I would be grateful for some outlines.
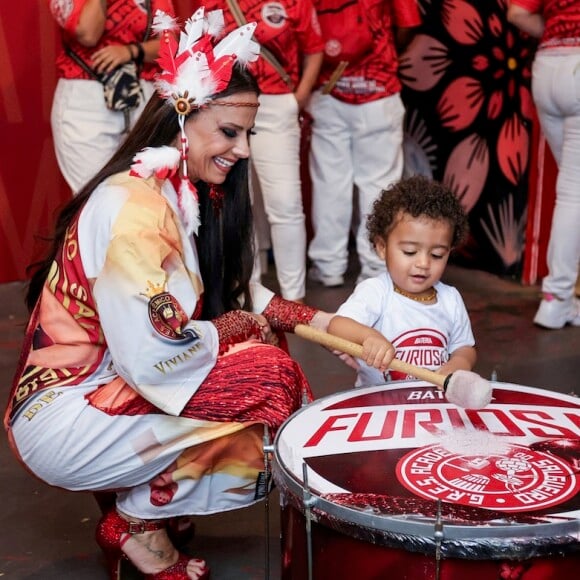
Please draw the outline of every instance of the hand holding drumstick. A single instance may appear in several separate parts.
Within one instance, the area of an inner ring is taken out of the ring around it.
[[[375,368],[384,373],[388,370],[396,354],[394,346],[385,338],[383,334],[372,328],[367,327],[351,320],[336,316],[331,321],[329,328],[329,332],[333,332],[334,336],[347,336],[354,342],[361,347],[360,353],[355,356],[362,360],[368,365]],[[347,332],[336,332],[337,323],[340,324],[340,321],[348,322]]]
[[[298,324],[294,330],[297,335],[332,349],[341,351],[367,362],[373,358],[379,365],[373,364],[377,369],[389,361],[387,367],[410,375],[435,385],[444,392],[448,401],[458,406],[470,409],[479,409],[484,407],[491,401],[492,391],[490,383],[475,373],[465,370],[458,370],[446,376],[422,367],[418,367],[394,358],[394,348],[391,352],[392,345],[382,336],[384,350],[382,356],[380,350],[373,350],[377,347],[369,344],[365,353],[362,345],[316,329],[312,327]]]

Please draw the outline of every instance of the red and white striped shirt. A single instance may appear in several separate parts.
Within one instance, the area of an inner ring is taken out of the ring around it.
[[[120,44],[124,45],[142,42],[146,31],[148,18],[144,0],[108,0],[107,5],[106,20],[104,32],[96,46],[88,47],[81,44],[76,40],[75,32],[78,25],[81,13],[87,0],[48,0],[51,12],[58,24],[63,30],[63,39],[76,54],[91,67],[92,53],[106,46]],[[58,77],[69,79],[92,79],[91,75],[65,53],[64,48],[57,57],[56,61]],[[151,0],[150,9],[153,16],[158,8],[174,17],[175,13],[172,0]],[[158,68],[155,63],[144,63],[140,77],[146,80],[152,80]]]
[[[544,19],[544,30],[540,44],[541,49],[548,48],[566,46],[580,46],[580,2],[577,0],[511,0],[512,3],[523,8],[531,13],[541,13]]]
[[[314,0],[325,43],[325,59],[319,79],[319,86],[325,84],[331,76],[338,62],[346,59],[349,64],[331,92],[332,96],[342,101],[353,104],[365,103],[392,95],[402,90],[398,75],[398,57],[395,46],[394,27],[417,27],[421,22],[416,0]],[[348,43],[362,52],[357,55],[347,47]]]

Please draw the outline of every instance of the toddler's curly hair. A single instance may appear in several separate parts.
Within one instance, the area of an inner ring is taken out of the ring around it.
[[[422,216],[437,220],[444,220],[449,222],[453,228],[452,248],[456,247],[467,237],[468,227],[467,216],[459,201],[452,191],[439,182],[420,175],[416,175],[399,181],[383,191],[373,205],[373,209],[367,220],[368,239],[375,246],[375,240],[380,237],[386,238],[395,226],[401,213],[406,213],[416,218]]]

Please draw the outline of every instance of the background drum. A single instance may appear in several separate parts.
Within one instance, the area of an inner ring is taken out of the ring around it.
[[[493,383],[493,402],[482,410],[467,410],[450,405],[435,387],[416,380],[358,389],[321,398],[300,410],[284,423],[274,441],[273,477],[280,490],[282,513],[282,579],[376,579],[513,580],[575,579],[580,561],[580,400],[574,397],[514,384]]]

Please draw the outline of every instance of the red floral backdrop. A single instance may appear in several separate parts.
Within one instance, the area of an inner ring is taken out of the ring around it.
[[[506,22],[507,0],[419,0],[424,22],[411,46],[402,57],[401,74],[404,84],[403,96],[408,110],[406,125],[406,170],[410,173],[420,173],[435,177],[451,187],[469,212],[471,237],[455,260],[461,263],[505,275],[521,276],[526,226],[531,133],[534,110],[530,90],[530,67],[535,44]]]
[[[532,135],[532,105],[529,89],[529,68],[534,46],[505,21],[506,0],[419,0],[425,23],[403,60],[401,71],[405,85],[403,96],[408,108],[406,150],[407,171],[426,173],[446,182],[457,192],[470,212],[472,238],[458,258],[464,264],[520,278],[525,248],[542,266],[543,244],[554,174],[545,172],[537,135]],[[70,195],[55,162],[50,129],[50,111],[55,82],[55,55],[60,39],[45,0],[29,0],[25,2],[0,2],[0,243],[0,282],[26,279],[26,267],[41,247],[39,237],[48,232],[56,210]],[[189,16],[192,0],[173,0],[179,16]],[[529,199],[531,216],[537,216],[525,226]],[[534,192],[541,187],[543,191],[540,205]],[[528,180],[533,195],[528,197]]]

